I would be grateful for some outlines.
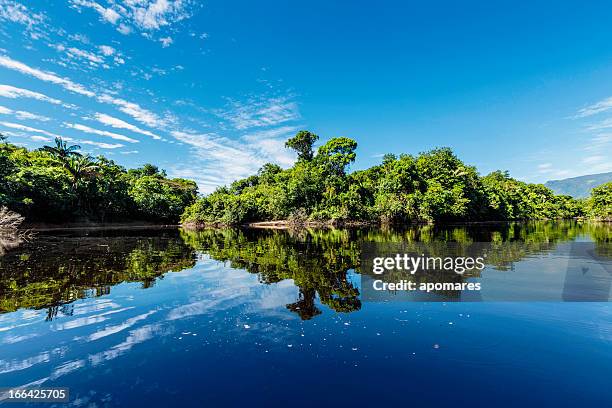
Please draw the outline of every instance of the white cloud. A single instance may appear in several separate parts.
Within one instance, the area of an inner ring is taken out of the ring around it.
[[[90,8],[94,10],[99,13],[100,17],[104,20],[114,25],[116,24],[121,17],[120,13],[111,7],[105,7],[93,1],[79,0],[71,0],[70,2],[75,8],[80,9],[80,7]]]
[[[610,128],[612,128],[612,118],[607,118],[597,123],[587,126],[587,130],[594,131],[602,130]]]
[[[62,104],[62,101],[52,98],[40,93],[21,88],[14,87],[9,85],[0,85],[0,96],[13,99],[20,98],[30,98],[55,104]]]
[[[142,123],[154,128],[162,128],[168,125],[167,121],[156,114],[139,106],[138,104],[131,102],[106,94],[98,97],[99,101],[115,105],[121,111]]]
[[[63,66],[69,65],[73,68],[80,69],[94,69],[99,67],[108,68],[124,64],[125,61],[119,52],[111,46],[105,45],[93,47],[93,51],[86,50],[60,43],[54,44],[49,44],[50,47],[61,53],[61,61],[57,63]]]
[[[34,120],[46,122],[51,120],[50,118],[42,115],[35,114],[25,111],[15,111],[15,115],[18,119],[25,120]]]
[[[101,45],[100,47],[99,45],[100,52],[105,56],[111,56],[115,54],[116,52],[116,51],[113,47],[106,45]]]
[[[54,133],[49,132],[41,129],[35,128],[20,124],[8,122],[0,122],[0,126],[1,125],[8,128],[26,132],[34,133],[38,133],[47,136],[51,138],[62,137],[63,140],[68,141],[75,143],[93,146],[104,149],[115,149],[120,148],[125,146],[122,144],[112,144],[97,142],[89,140],[76,140],[72,138],[68,137],[63,137]],[[31,139],[37,141],[43,141],[47,142],[52,140],[51,139],[38,136],[32,136]]]
[[[90,145],[105,149],[115,149],[120,148],[125,146],[122,144],[112,144],[96,142],[88,140],[82,140],[78,142],[86,145]]]
[[[162,43],[162,47],[165,48],[169,47],[173,42],[173,39],[170,37],[163,37],[165,38],[160,38],[160,40],[158,40]]]
[[[117,31],[124,35],[127,35],[131,33],[132,31],[132,29],[128,26],[124,24],[120,24],[117,29]]]
[[[8,0],[0,0],[0,21],[4,21],[16,23],[25,26],[29,36],[35,39],[41,37],[42,31],[39,26],[43,24],[45,18],[43,14],[39,13],[35,13],[29,10],[23,5],[14,1]]]
[[[49,142],[51,142],[53,139],[41,136],[31,136],[30,139],[34,141]]]
[[[252,175],[264,164],[270,162],[288,166],[294,162],[294,156],[284,148],[284,139],[278,136],[285,136],[296,128],[285,127],[280,129],[274,129],[267,132],[261,132],[245,136],[238,140],[234,140],[211,133],[200,134],[178,131],[170,132],[176,139],[190,146],[199,160],[191,165],[197,170],[177,166],[172,170],[173,174],[194,179],[203,192],[211,192],[218,186],[228,184],[237,179]]]
[[[226,120],[236,129],[243,130],[258,127],[273,126],[296,120],[300,118],[297,103],[293,101],[292,96],[282,96],[278,97],[264,97],[252,98],[244,102],[234,101],[230,101],[228,108],[222,111],[218,111],[217,115]]]
[[[65,121],[64,125],[69,128],[92,134],[94,134],[109,137],[116,140],[120,140],[131,143],[138,143],[139,141],[126,136],[111,132],[100,130],[95,129],[85,125],[80,124],[66,123]]]
[[[101,64],[104,62],[104,59],[97,55],[91,52],[79,49],[75,47],[69,47],[66,51],[69,56],[79,58],[85,60],[94,65]]]
[[[196,134],[179,131],[175,131],[170,134],[178,140],[192,147],[192,150],[199,159],[198,164],[198,177],[195,178],[199,185],[202,191],[209,192],[219,185],[227,184],[236,179],[252,173],[263,163],[255,162],[254,158],[251,153],[237,142],[230,139],[213,134]]]
[[[69,0],[72,7],[78,10],[85,8],[93,9],[98,13],[103,20],[113,25],[117,26],[118,31],[124,34],[129,34],[134,27],[145,33],[159,30],[163,27],[177,23],[191,16],[190,6],[194,3],[190,0],[130,0],[114,1],[107,7],[103,6],[95,1],[83,0]]]
[[[132,124],[126,122],[122,120],[105,114],[96,113],[95,118],[97,121],[105,125],[120,129],[124,129],[129,130],[133,132],[148,136],[158,140],[162,138],[147,130],[144,130]]]
[[[121,111],[142,123],[154,128],[162,128],[168,126],[168,121],[165,119],[135,103],[113,96],[106,94],[99,95],[79,84],[78,84],[67,78],[62,78],[52,73],[39,70],[28,66],[5,56],[0,56],[0,66],[15,70],[21,73],[32,76],[46,82],[50,82],[61,86],[65,89],[88,97],[95,98],[100,102],[106,103],[114,105]]]
[[[296,158],[294,154],[285,147],[285,141],[294,134],[299,129],[296,127],[288,126],[284,126],[279,128],[258,132],[246,135],[241,138],[258,157],[265,158],[266,161],[275,163],[284,167],[288,167],[294,164]]]
[[[17,71],[23,74],[32,76],[43,81],[53,83],[59,85],[68,90],[75,93],[90,97],[94,97],[95,93],[87,89],[81,85],[73,82],[67,78],[62,78],[53,73],[44,71],[34,68],[32,68],[18,61],[12,59],[6,56],[0,56],[0,66]]]
[[[9,122],[0,122],[0,125],[4,126],[4,127],[17,130],[34,133],[39,133],[53,138],[58,137],[62,137],[58,135],[44,130],[30,127],[25,125]],[[63,137],[64,140],[71,140],[71,139]]]
[[[578,118],[590,116],[612,109],[612,97],[609,97],[579,110],[576,116]]]
[[[595,155],[593,156],[589,156],[583,159],[583,162],[586,164],[592,164],[600,162],[604,160],[605,160],[605,156],[599,155]]]
[[[612,134],[610,133],[605,133],[597,135],[595,137],[591,139],[591,142],[598,145],[602,145],[612,143]]]
[[[132,1],[128,0],[127,3],[131,10],[135,25],[146,30],[157,30],[161,27],[175,23],[189,16],[187,8],[190,2],[185,0],[173,0]]]
[[[0,105],[0,114],[12,115],[22,120],[30,120],[47,121],[51,120],[48,117],[31,113],[26,111],[14,111],[10,109]]]

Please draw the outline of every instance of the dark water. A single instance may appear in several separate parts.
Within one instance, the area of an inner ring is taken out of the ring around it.
[[[16,386],[69,387],[71,406],[380,406],[498,406],[612,407],[612,305],[607,302],[561,302],[554,299],[578,299],[583,286],[574,284],[577,270],[587,275],[592,269],[566,267],[585,257],[567,246],[586,245],[599,264],[598,296],[609,296],[610,226],[569,223],[534,223],[461,227],[422,227],[398,231],[384,230],[280,231],[246,230],[187,231],[138,229],[40,232],[33,240],[5,250],[0,262],[0,387]],[[489,283],[479,302],[462,302],[462,293],[435,293],[438,302],[366,301],[361,285],[361,251],[364,243],[399,243],[432,247],[449,241],[460,244],[489,243],[490,260],[481,274],[461,278]],[[493,302],[485,300],[525,289],[529,282],[546,296],[542,302]]]

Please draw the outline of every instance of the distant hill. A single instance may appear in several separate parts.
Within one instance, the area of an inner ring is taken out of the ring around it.
[[[590,196],[591,189],[607,182],[612,181],[612,172],[596,174],[558,180],[547,181],[544,185],[552,190],[557,194],[574,196],[576,198],[582,198]]]

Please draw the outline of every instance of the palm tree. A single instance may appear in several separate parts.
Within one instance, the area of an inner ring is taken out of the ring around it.
[[[76,157],[80,157],[81,155],[77,150],[81,150],[81,146],[77,145],[72,145],[68,146],[66,141],[65,141],[60,137],[55,137],[55,146],[44,146],[41,150],[45,151],[56,157],[65,163],[69,158]]]
[[[5,144],[9,143],[6,141],[8,140],[8,136],[4,135],[5,134],[0,133],[0,142]]]
[[[83,156],[79,155],[71,157],[67,160],[65,165],[66,169],[70,174],[72,179],[72,187],[74,191],[82,180],[93,176],[97,174],[99,167],[92,159],[90,155]]]

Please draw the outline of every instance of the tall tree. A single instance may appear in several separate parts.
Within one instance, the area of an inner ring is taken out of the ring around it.
[[[308,131],[302,130],[297,133],[294,137],[289,139],[285,144],[285,146],[292,149],[296,151],[298,155],[298,160],[311,161],[314,155],[313,152],[313,147],[314,143],[318,140],[319,136],[315,134]]]
[[[81,149],[81,146],[77,145],[68,145],[67,142],[60,137],[55,137],[55,146],[44,146],[41,150],[48,152],[62,161],[66,162],[68,158],[80,156],[82,155],[77,151]]]
[[[318,149],[317,159],[327,166],[332,173],[337,174],[344,174],[347,166],[355,160],[356,156],[355,151],[357,147],[357,141],[345,137],[331,138],[327,143]]]
[[[90,156],[82,156],[74,156],[69,158],[66,163],[66,168],[71,175],[72,187],[74,191],[83,180],[95,175],[99,169],[99,166],[92,160]]]

